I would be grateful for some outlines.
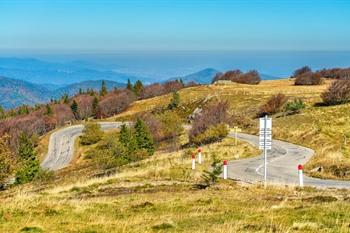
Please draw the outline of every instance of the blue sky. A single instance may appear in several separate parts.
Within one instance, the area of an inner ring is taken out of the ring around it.
[[[240,0],[180,0],[176,1],[166,0],[83,0],[43,0],[31,1],[1,0],[0,5],[0,50],[59,51],[113,52],[118,51],[148,51],[235,50],[350,50],[350,1],[344,0],[290,0],[262,0],[258,1]]]

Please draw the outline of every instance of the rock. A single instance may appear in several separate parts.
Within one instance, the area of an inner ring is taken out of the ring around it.
[[[312,172],[323,172],[324,170],[322,166],[317,166],[319,167],[315,167],[315,168],[310,171]]]

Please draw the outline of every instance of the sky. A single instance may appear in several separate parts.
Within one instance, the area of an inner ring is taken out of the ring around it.
[[[4,51],[89,52],[148,51],[217,51],[240,50],[336,50],[341,51],[350,50],[350,1],[346,0],[244,0],[114,0],[21,0],[0,0],[0,50]]]

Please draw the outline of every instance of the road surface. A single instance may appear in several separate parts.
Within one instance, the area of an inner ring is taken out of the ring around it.
[[[269,151],[268,156],[268,183],[279,184],[298,185],[298,173],[297,168],[299,164],[304,164],[314,155],[314,151],[308,148],[285,142],[277,140],[273,140],[272,145],[272,150]],[[239,160],[229,161],[228,166],[228,177],[232,179],[241,180],[241,181],[254,183],[263,181],[264,177],[264,158],[262,153],[260,156],[256,157]],[[308,177],[304,175],[304,185],[309,186],[329,188],[350,188],[350,181],[345,181],[327,180]],[[254,146],[259,147],[259,137],[257,136],[241,133],[238,134],[238,139],[249,143]],[[234,137],[234,133],[228,136]]]
[[[69,165],[73,158],[74,154],[74,147],[75,139],[82,134],[83,129],[85,125],[79,124],[81,125],[76,125],[64,128],[57,131],[51,134],[49,144],[48,152],[45,158],[41,164],[42,168],[50,170],[58,170],[63,168]],[[115,129],[121,126],[122,122],[100,122],[101,128],[104,130]]]
[[[313,156],[314,151],[308,148],[281,141],[277,140],[273,140],[272,149],[268,154],[268,183],[298,185],[298,180],[297,165],[304,164]],[[41,165],[43,168],[51,170],[59,170],[69,165],[73,158],[74,154],[74,141],[82,132],[84,125],[75,125],[57,131],[52,134],[50,138],[48,153]],[[229,178],[252,183],[263,181],[264,165],[263,155],[255,157],[239,160],[229,161],[228,166],[228,176]],[[327,180],[318,179],[304,176],[304,186],[310,186],[332,188],[350,188],[350,182],[345,181]],[[238,133],[238,139],[249,143],[254,146],[258,146],[258,136],[241,133]],[[114,129],[121,126],[122,122],[100,122],[102,130]],[[234,134],[230,134],[229,137],[234,137]]]

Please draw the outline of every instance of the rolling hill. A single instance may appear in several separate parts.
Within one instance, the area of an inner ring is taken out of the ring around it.
[[[35,105],[35,104],[48,102],[51,98],[56,99],[67,93],[70,97],[76,93],[78,93],[80,88],[84,90],[89,89],[99,90],[101,86],[102,80],[98,80],[86,81],[78,83],[71,84],[64,87],[47,84],[40,85],[17,79],[13,79],[1,76],[0,79],[0,105],[6,109],[13,108],[24,104],[29,105]],[[115,87],[119,88],[125,86],[125,84],[106,80],[106,85],[109,90],[113,89]]]

